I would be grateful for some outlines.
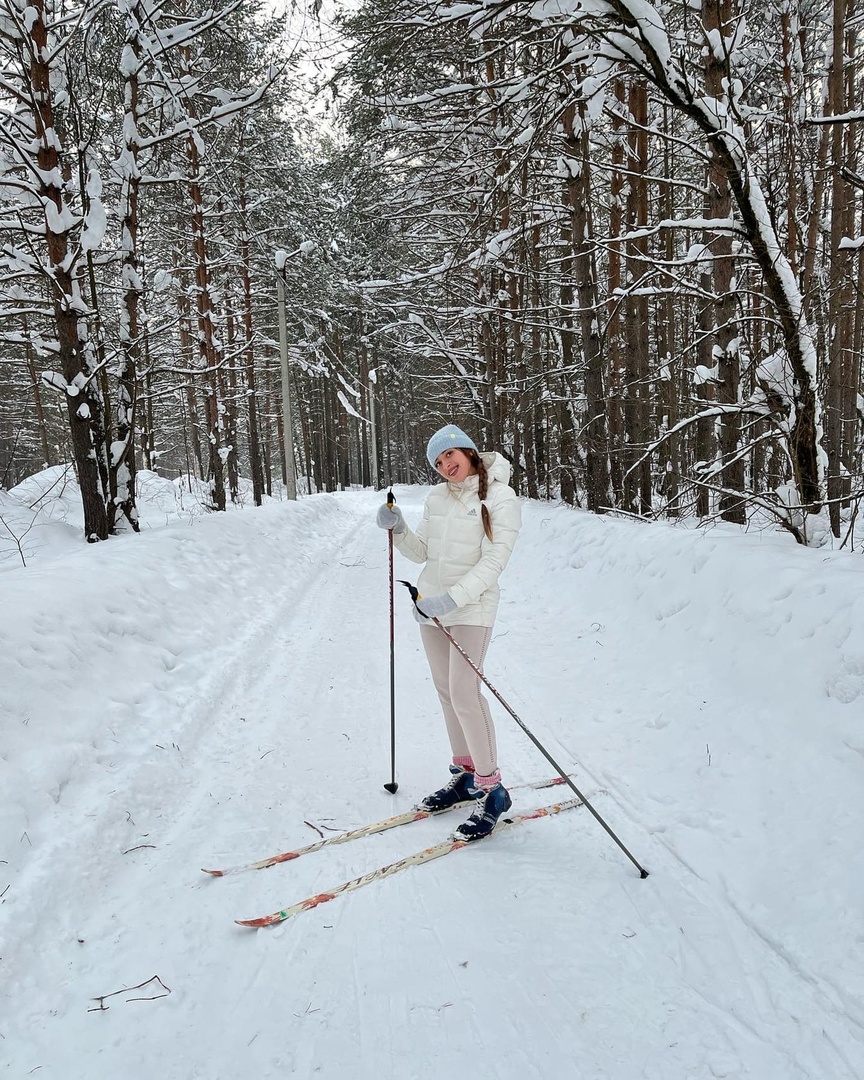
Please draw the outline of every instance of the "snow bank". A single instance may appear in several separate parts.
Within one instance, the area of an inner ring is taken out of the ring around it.
[[[746,534],[729,525],[708,532],[664,524],[646,524],[533,505],[504,592],[520,648],[501,642],[502,662],[527,704],[524,719],[538,718],[588,774],[626,807],[631,829],[646,829],[683,866],[724,895],[742,919],[803,977],[831,988],[838,1009],[849,1008],[848,993],[864,998],[864,972],[849,946],[863,930],[855,894],[864,888],[858,821],[864,820],[864,564],[860,555],[800,548],[774,533]],[[856,1022],[864,1022],[864,1008],[855,1008]],[[556,640],[543,638],[554,625]]]
[[[0,847],[6,875],[11,877],[50,843],[54,808],[94,789],[105,794],[117,786],[117,774],[157,765],[182,742],[189,726],[205,721],[212,686],[225,676],[221,669],[260,626],[257,614],[277,592],[287,595],[307,587],[311,568],[326,558],[344,512],[334,498],[322,494],[292,505],[276,504],[249,513],[195,516],[142,534],[122,536],[100,545],[83,545],[77,528],[66,533],[65,552],[30,566],[7,570],[3,577],[4,618],[0,621],[0,705],[4,734],[0,765]],[[168,484],[155,485],[157,498],[174,498]]]
[[[864,700],[864,561],[859,554],[806,550],[775,533],[745,534],[733,526],[719,526],[706,533],[662,523],[648,525],[578,512],[555,511],[536,537],[536,555],[553,575],[564,575],[579,607],[601,612],[625,609],[642,634],[640,649],[647,645],[665,667],[677,668],[683,655],[674,648],[686,642],[698,660],[759,698],[784,704],[790,691],[808,696],[814,706],[825,703],[825,695],[845,704]]]

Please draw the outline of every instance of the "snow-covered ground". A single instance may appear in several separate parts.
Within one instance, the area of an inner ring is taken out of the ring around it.
[[[89,547],[80,543],[74,492],[48,495],[39,523],[24,536],[28,507],[57,476],[45,474],[0,499],[0,559],[0,1076],[68,1080],[312,1080],[425,1080],[467,1075],[508,1080],[859,1080],[864,1074],[864,867],[864,561],[861,556],[803,549],[776,535],[634,523],[526,502],[524,530],[507,573],[487,675],[651,874],[640,876],[585,809],[534,822],[334,901],[269,930],[243,930],[232,920],[267,913],[446,837],[454,817],[425,821],[257,873],[210,880],[198,868],[244,862],[400,811],[445,779],[449,752],[407,597],[397,595],[397,794],[391,797],[387,543],[373,521],[380,494],[354,491],[211,516],[169,482],[145,476],[144,533]],[[551,775],[550,766],[494,700],[504,778],[514,784]],[[418,520],[424,489],[395,489],[408,521]],[[517,809],[555,800],[549,792],[520,792]],[[397,576],[416,577],[416,567],[397,558]]]

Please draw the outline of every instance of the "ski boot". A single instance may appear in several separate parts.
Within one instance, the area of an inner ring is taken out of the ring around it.
[[[483,793],[473,787],[474,774],[456,765],[451,764],[449,768],[452,775],[451,781],[444,787],[439,789],[427,796],[417,805],[417,809],[433,813],[449,810],[460,803],[481,798]]]
[[[484,838],[492,832],[500,817],[512,807],[512,801],[505,787],[500,782],[488,791],[479,790],[480,801],[469,818],[456,829],[453,835],[455,840],[470,842]]]

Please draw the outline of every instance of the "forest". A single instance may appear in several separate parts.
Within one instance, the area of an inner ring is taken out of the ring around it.
[[[864,66],[857,47],[864,16],[853,0],[742,5],[729,0],[495,0],[442,3],[396,0],[287,13],[235,0],[216,10],[192,0],[0,0],[0,488],[10,489],[46,466],[68,465],[80,490],[87,541],[138,528],[135,476],[144,469],[204,490],[210,509],[315,491],[427,481],[425,438],[441,423],[454,421],[509,458],[520,494],[629,517],[772,523],[803,543],[856,547],[855,529],[864,491],[864,398],[862,394],[864,195]]]

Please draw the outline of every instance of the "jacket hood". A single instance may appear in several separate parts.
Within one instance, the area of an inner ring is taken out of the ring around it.
[[[490,481],[494,480],[505,484],[509,484],[512,471],[511,463],[499,453],[495,452],[487,452],[480,455],[486,467]]]

